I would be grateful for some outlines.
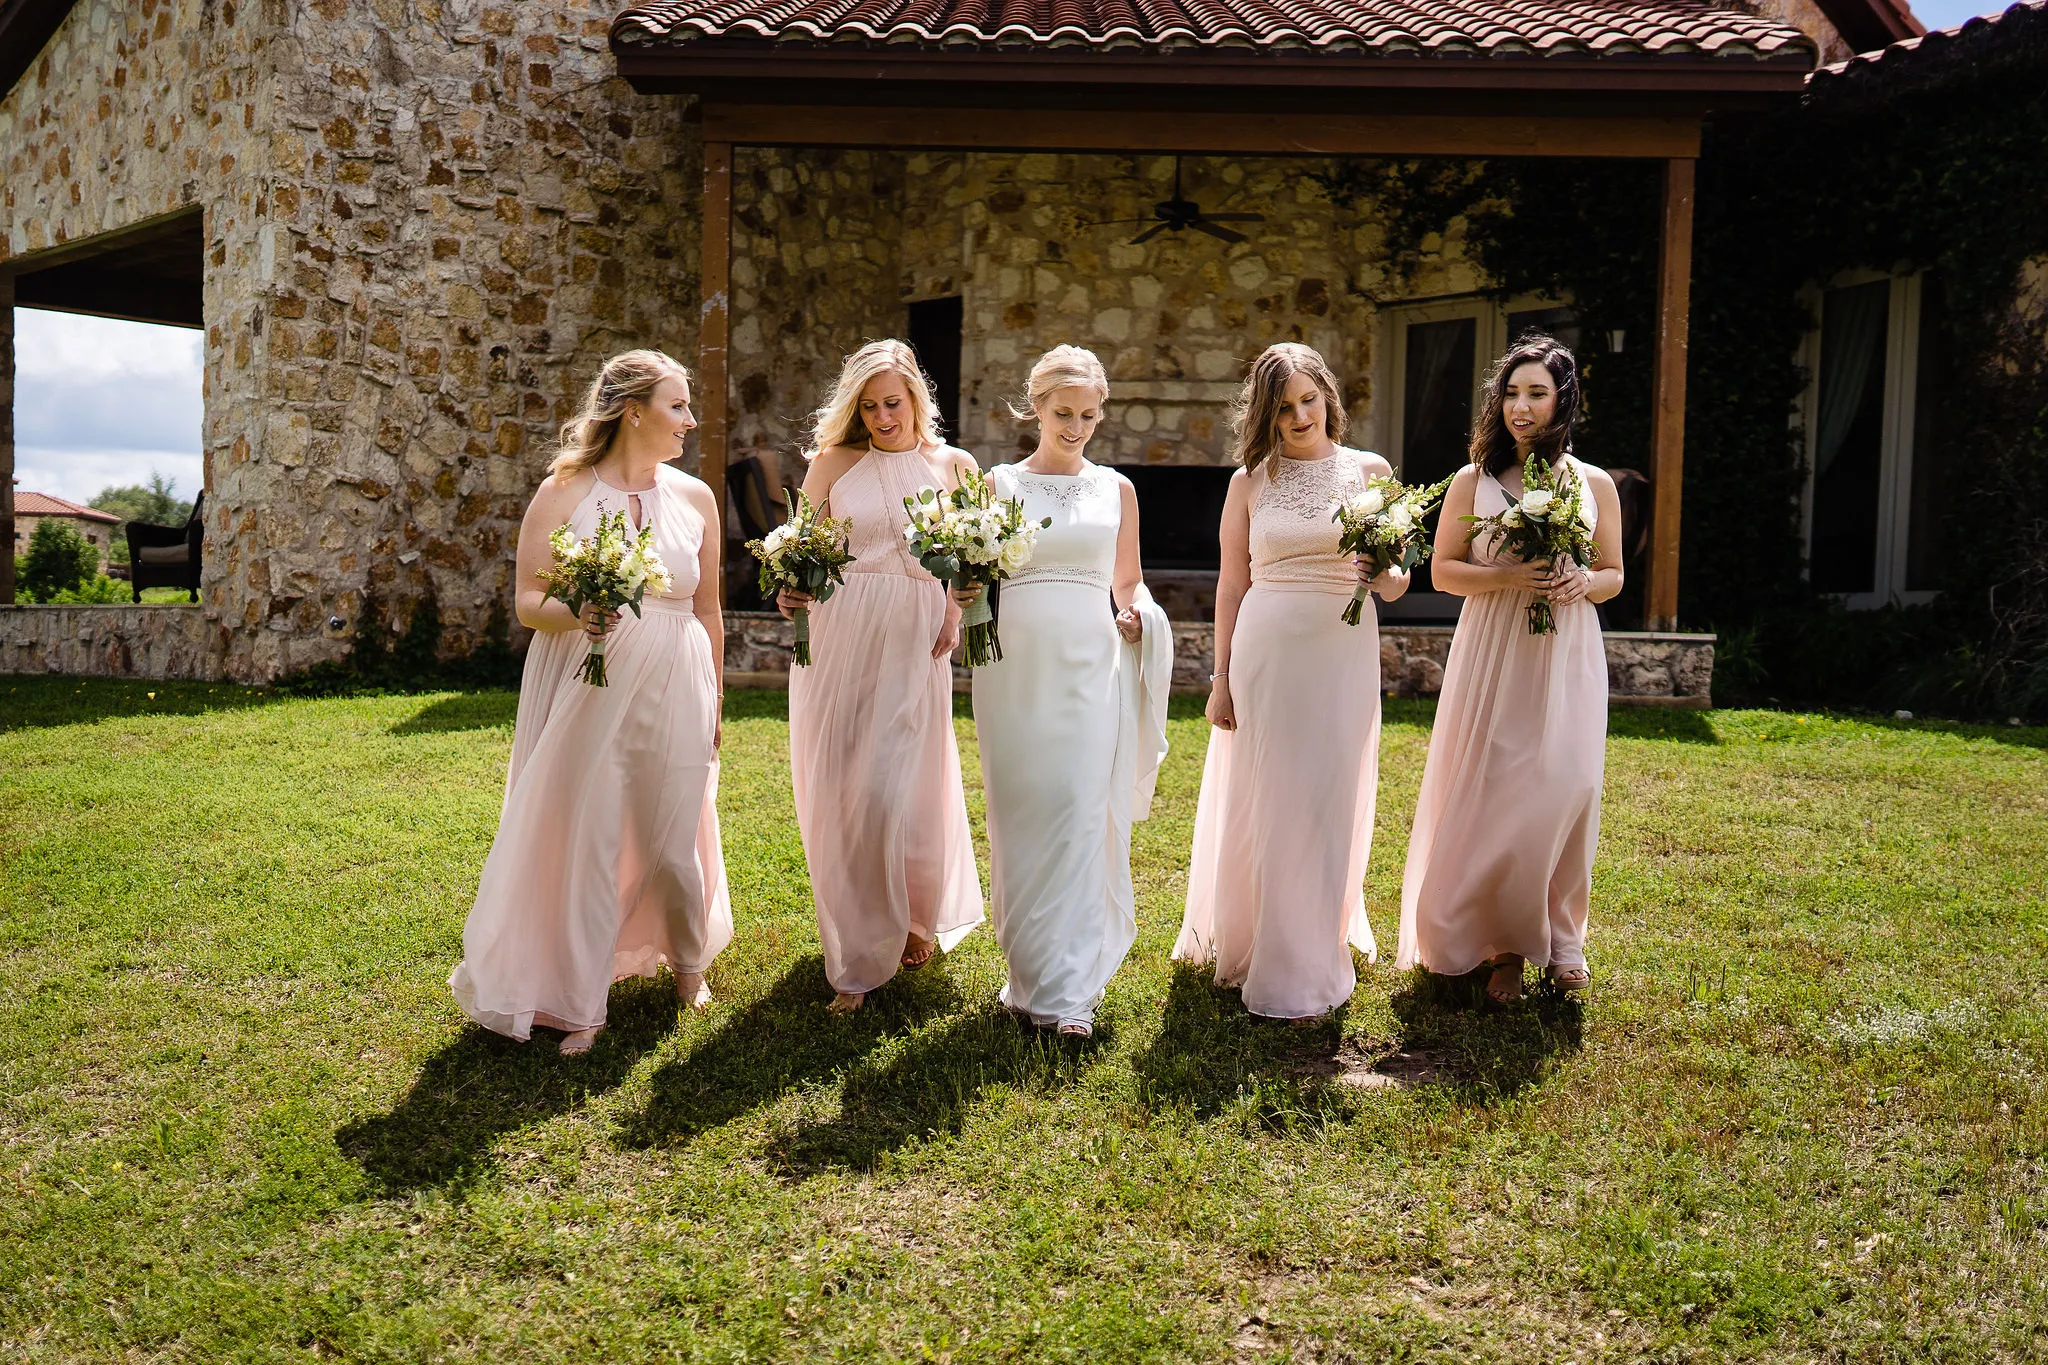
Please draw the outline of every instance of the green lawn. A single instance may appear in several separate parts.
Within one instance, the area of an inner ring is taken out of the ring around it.
[[[1251,1021],[1231,995],[1169,965],[1206,726],[1180,702],[1156,815],[1137,835],[1141,933],[1090,1049],[1064,1049],[1018,1030],[992,1004],[1001,962],[987,931],[845,1020],[830,1016],[788,793],[782,697],[734,694],[721,799],[739,935],[712,975],[721,1003],[706,1017],[679,1018],[664,981],[616,988],[610,1028],[588,1059],[506,1043],[466,1025],[444,987],[498,807],[514,702],[508,694],[285,701],[234,686],[0,678],[0,1360],[1500,1360],[2014,1361],[2048,1356],[2048,854],[2048,733],[1770,713],[1616,714],[1592,943],[1597,992],[1583,1007],[1547,996],[1487,1013],[1472,981],[1430,983],[1371,968],[1341,1019],[1312,1030]],[[1426,705],[1390,706],[1370,904],[1383,944],[1395,939],[1400,863],[1431,718]]]

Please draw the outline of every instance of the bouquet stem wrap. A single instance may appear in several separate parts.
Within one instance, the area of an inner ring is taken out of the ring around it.
[[[1001,645],[993,620],[993,612],[988,593],[984,591],[972,605],[963,610],[960,622],[967,662],[971,667],[1000,661],[1002,657]]]
[[[812,661],[810,647],[809,608],[799,607],[793,610],[792,619],[794,630],[794,641],[792,658],[794,666],[809,666]]]
[[[585,660],[578,673],[579,679],[591,685],[602,687],[608,685],[605,661],[607,637],[599,636],[591,639]]]

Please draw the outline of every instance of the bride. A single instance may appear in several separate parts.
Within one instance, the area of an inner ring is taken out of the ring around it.
[[[1166,749],[1164,725],[1172,662],[1171,628],[1141,581],[1136,495],[1127,478],[1085,460],[1086,445],[1100,423],[1109,385],[1099,358],[1085,349],[1062,345],[1042,356],[1030,374],[1028,396],[1041,433],[1037,449],[1022,463],[995,467],[990,476],[1000,496],[1022,498],[1028,520],[1053,519],[1038,535],[1031,563],[1001,586],[997,605],[1005,658],[974,671],[973,704],[983,763],[995,929],[1010,970],[1000,1000],[1012,1012],[1071,1037],[1091,1037],[1095,1008],[1135,938],[1134,892],[1129,863],[1130,823],[1147,816],[1158,768]],[[977,589],[955,594],[964,607],[973,602]]]

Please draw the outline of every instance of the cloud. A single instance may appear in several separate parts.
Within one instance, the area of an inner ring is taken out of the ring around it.
[[[95,318],[31,309],[15,310],[17,374],[15,404],[17,486],[85,502],[106,486],[143,483],[153,471],[176,479],[180,494],[189,498],[202,484],[203,358],[201,334],[193,330]]]

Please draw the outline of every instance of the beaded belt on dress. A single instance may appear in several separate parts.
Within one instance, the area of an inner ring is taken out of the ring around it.
[[[1069,565],[1049,565],[1045,566],[1028,566],[1004,581],[1004,589],[1032,582],[1071,582],[1108,590],[1111,586],[1111,575],[1108,571]]]

